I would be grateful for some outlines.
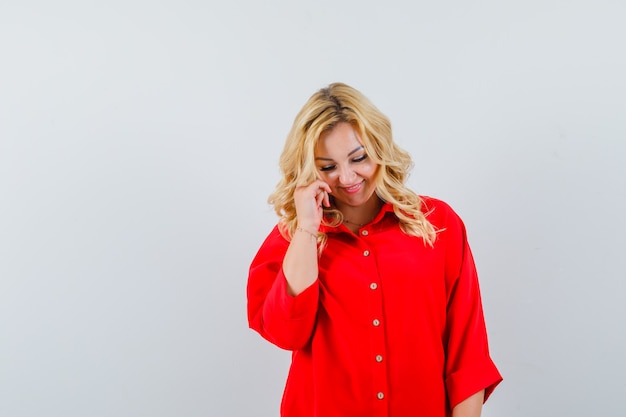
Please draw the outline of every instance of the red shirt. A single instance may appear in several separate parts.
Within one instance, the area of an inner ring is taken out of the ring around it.
[[[357,236],[344,226],[320,228],[328,234],[328,243],[320,258],[318,279],[304,291],[295,297],[288,294],[282,263],[289,242],[282,237],[276,227],[268,236],[251,264],[248,285],[248,316],[250,327],[277,346],[292,351],[292,362],[281,405],[281,417],[406,417],[410,416],[445,417],[456,404],[485,388],[487,398],[502,378],[490,357],[476,270],[462,221],[445,202],[425,197],[424,212],[433,211],[426,217],[439,231],[433,247],[426,245],[421,238],[406,235],[401,230],[391,204],[385,204],[375,219],[360,229]]]

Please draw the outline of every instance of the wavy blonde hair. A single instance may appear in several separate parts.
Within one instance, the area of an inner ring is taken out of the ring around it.
[[[289,240],[297,228],[297,219],[293,195],[296,187],[307,185],[320,177],[315,164],[315,149],[321,135],[341,122],[351,123],[360,136],[367,155],[379,166],[376,176],[376,193],[383,200],[392,204],[402,231],[409,235],[421,237],[425,243],[432,246],[436,237],[436,231],[422,211],[422,200],[417,194],[408,188],[405,184],[413,165],[410,155],[395,144],[389,119],[381,112],[359,91],[343,83],[333,83],[313,94],[297,115],[287,138],[279,163],[282,177],[268,200],[280,218],[279,225],[281,233]],[[331,208],[325,208],[325,224],[335,226],[343,221],[343,214],[331,204]],[[325,234],[319,233],[318,240],[321,249],[327,240]]]

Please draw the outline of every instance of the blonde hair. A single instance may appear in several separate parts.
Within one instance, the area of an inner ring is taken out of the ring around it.
[[[280,219],[279,226],[282,234],[289,240],[298,225],[293,195],[296,188],[307,185],[320,177],[315,164],[315,148],[321,135],[341,122],[351,123],[360,135],[365,152],[379,167],[376,176],[376,193],[383,200],[392,204],[401,229],[406,234],[423,238],[424,242],[432,246],[436,237],[436,231],[422,211],[422,199],[404,184],[413,166],[410,155],[395,144],[389,119],[381,112],[359,91],[343,83],[334,83],[314,93],[297,115],[287,138],[279,163],[282,176],[273,193],[269,196],[268,201],[274,208]],[[324,209],[326,225],[336,226],[343,221],[343,214],[332,206]],[[326,243],[326,237],[323,233],[317,237],[321,248]]]

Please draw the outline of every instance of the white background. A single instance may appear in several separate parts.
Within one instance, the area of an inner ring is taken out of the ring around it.
[[[333,81],[347,82],[365,93],[393,121],[396,140],[413,155],[416,165],[409,183],[418,192],[447,200],[465,220],[480,273],[492,354],[505,379],[485,406],[486,417],[626,415],[625,263],[626,237],[626,3],[619,1],[279,1],[1,1],[0,6],[0,416],[276,417],[290,356],[247,329],[245,289],[249,262],[276,219],[266,200],[278,179],[277,159],[295,114],[313,92]]]

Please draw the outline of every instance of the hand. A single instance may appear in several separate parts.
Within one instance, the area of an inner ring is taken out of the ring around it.
[[[318,231],[323,215],[323,207],[330,207],[329,193],[331,192],[330,186],[321,180],[317,180],[307,186],[297,187],[294,192],[294,200],[298,222],[299,226],[313,233]]]

